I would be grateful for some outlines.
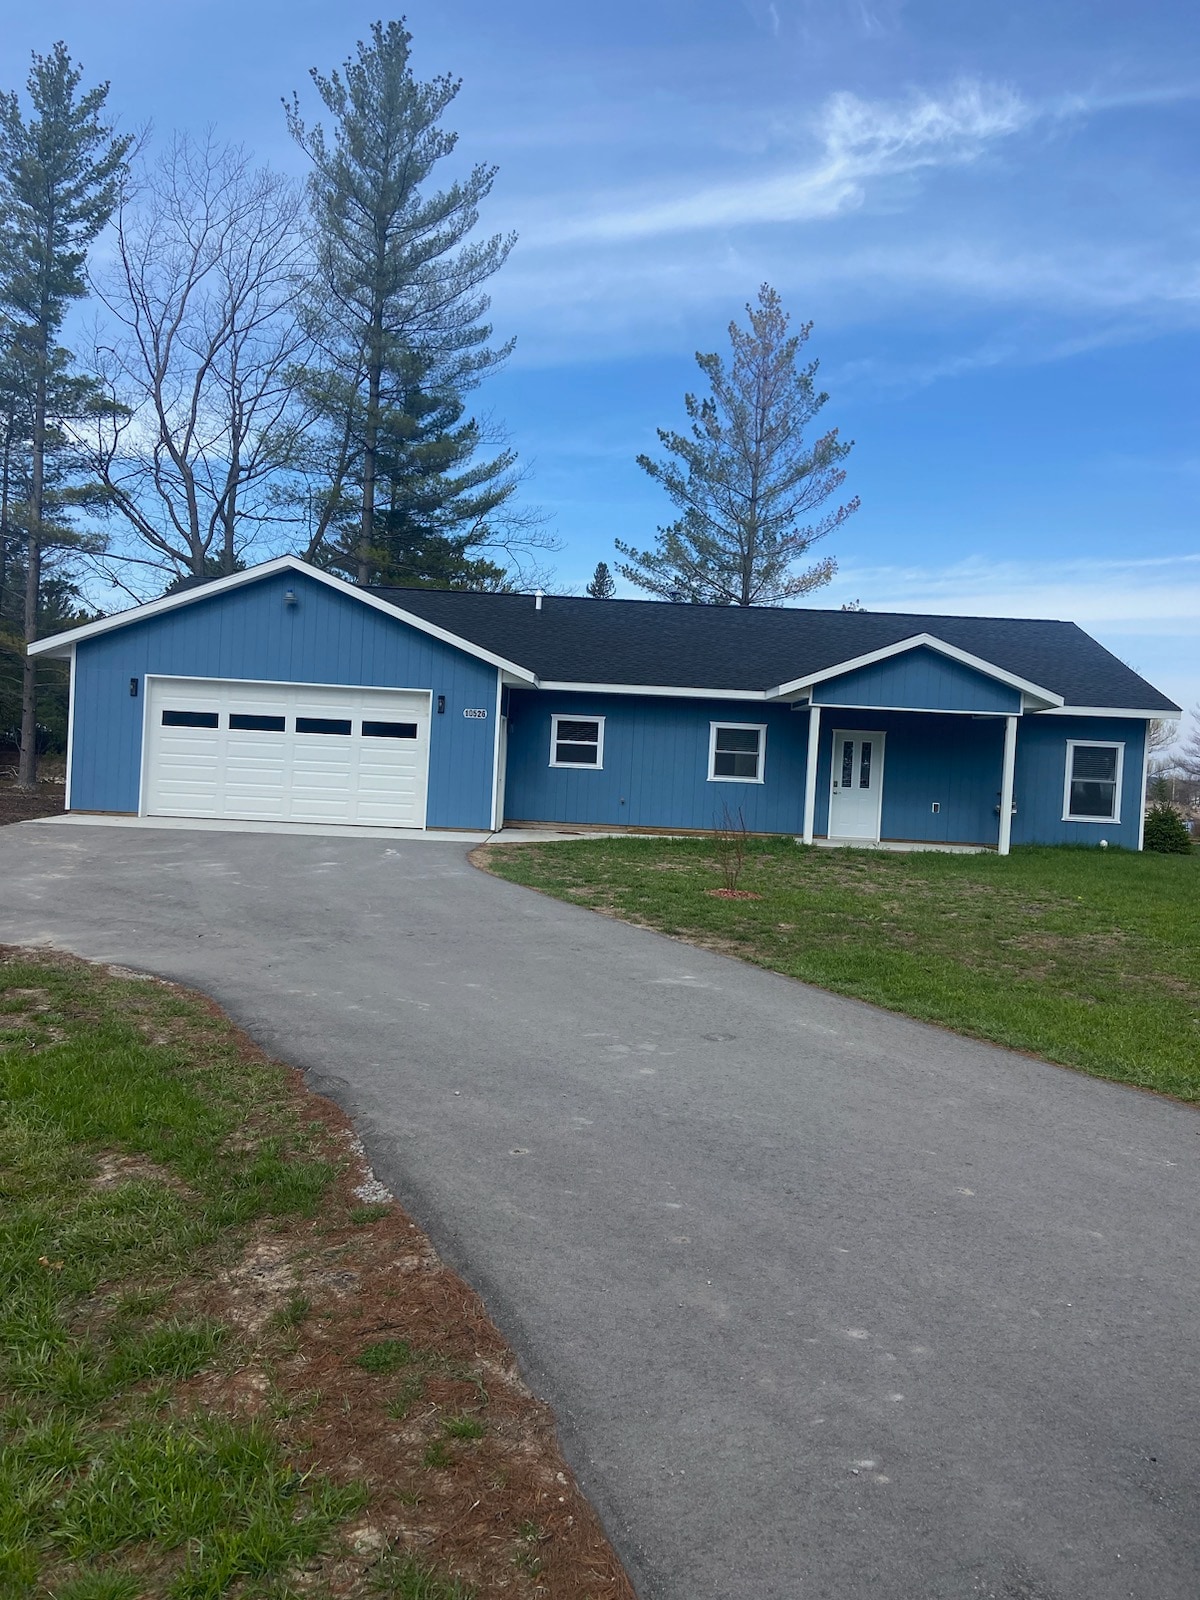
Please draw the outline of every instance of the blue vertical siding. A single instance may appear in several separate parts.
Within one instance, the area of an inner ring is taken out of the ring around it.
[[[1078,718],[1055,715],[1034,715],[1023,718],[1018,728],[1015,797],[1017,808],[1012,831],[1013,843],[1062,843],[1098,845],[1103,838],[1111,845],[1137,850],[1140,831],[1141,788],[1147,723],[1133,718]],[[1119,822],[1067,822],[1062,819],[1068,739],[1111,741],[1125,746]]]
[[[742,812],[751,831],[801,833],[809,715],[759,703],[565,694],[513,689],[509,696],[509,751],[505,809],[507,820],[709,830],[720,818],[723,805]],[[871,729],[886,734],[881,825],[883,840],[997,845],[1005,722],[1003,717],[823,708],[816,789],[815,834],[827,835],[834,732]],[[1136,849],[1144,725],[1136,721],[1024,716],[1018,722],[1013,843],[1119,843]],[[1126,743],[1122,821],[1119,826],[1061,822],[1067,739],[1112,737]],[[712,720],[768,724],[765,781],[762,785],[707,782],[709,725]],[[557,769],[550,767],[550,721],[552,714],[605,717],[604,771]]]
[[[720,821],[725,805],[735,815],[740,807],[747,827],[754,832],[797,832],[802,821],[808,714],[757,702],[555,693],[514,689],[510,695],[506,817],[513,820],[571,822],[610,826],[710,829]],[[711,721],[767,725],[763,784],[707,781]],[[551,716],[556,715],[605,716],[604,768],[601,772],[550,767]]]
[[[490,828],[497,677],[494,667],[304,575],[292,572],[269,577],[83,642],[77,646],[71,808],[132,813],[138,809],[145,674],[425,689],[446,697],[445,715],[432,714],[427,826],[477,829]],[[487,708],[487,719],[465,719],[466,707]],[[283,595],[289,588],[298,596],[296,606],[284,606]],[[139,697],[129,695],[129,679],[139,679]]]
[[[1019,714],[1021,710],[1021,692],[927,647],[920,647],[814,686],[813,701],[823,706],[857,706],[935,711]]]

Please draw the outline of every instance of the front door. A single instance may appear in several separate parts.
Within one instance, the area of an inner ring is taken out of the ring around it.
[[[834,732],[828,836],[834,838],[878,841],[880,834],[881,801],[885,736],[880,732],[850,730]]]

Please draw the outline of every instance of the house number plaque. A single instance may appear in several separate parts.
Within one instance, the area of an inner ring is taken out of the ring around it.
[[[464,708],[463,713],[464,718],[469,719],[482,720],[487,718],[488,712],[486,708]]]

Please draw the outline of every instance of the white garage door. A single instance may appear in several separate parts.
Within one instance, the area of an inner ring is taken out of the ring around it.
[[[147,680],[147,732],[144,809],[151,815],[248,819],[422,828],[425,822],[429,735],[429,694],[419,692],[208,680],[151,678]]]

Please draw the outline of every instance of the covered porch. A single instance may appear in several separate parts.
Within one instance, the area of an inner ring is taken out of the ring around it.
[[[803,841],[808,844],[981,849],[1007,854],[1011,843],[1018,715],[1005,712],[955,713],[810,705],[803,805]]]

